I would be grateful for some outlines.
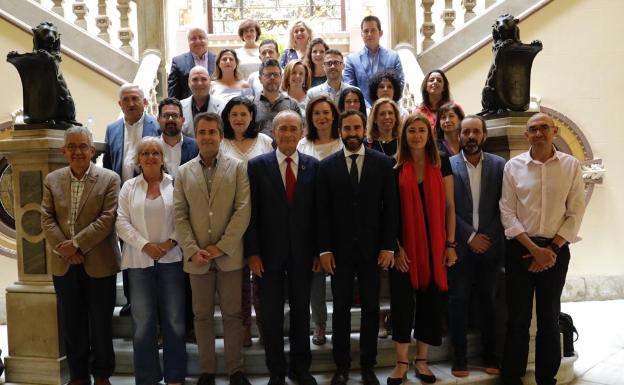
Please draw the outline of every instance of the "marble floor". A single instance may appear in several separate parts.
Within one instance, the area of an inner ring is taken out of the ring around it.
[[[575,347],[579,357],[575,364],[576,379],[573,385],[624,385],[624,300],[564,303],[561,310],[570,314],[580,335]],[[439,384],[463,383],[451,377],[449,365],[434,365],[433,370],[440,379]],[[7,347],[6,325],[0,325],[0,348],[6,355]],[[112,377],[111,382],[116,385],[134,385],[133,377]],[[331,373],[315,374],[319,385],[329,384],[331,377]],[[263,376],[255,376],[250,378],[253,385],[265,385],[268,379]],[[389,373],[389,369],[378,369],[377,373],[382,383]],[[217,381],[217,385],[224,385],[228,383],[227,378],[221,376]],[[416,384],[420,383],[410,374],[407,382]],[[351,378],[355,380],[359,379],[359,373],[353,373]],[[0,384],[4,384],[4,375],[0,379]],[[188,384],[193,384],[195,379],[189,379]]]

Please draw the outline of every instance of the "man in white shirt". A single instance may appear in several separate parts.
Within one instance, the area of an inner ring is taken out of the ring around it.
[[[188,84],[192,94],[188,97],[180,101],[184,120],[182,131],[184,135],[193,138],[195,137],[193,121],[196,115],[203,112],[212,112],[220,114],[226,104],[220,98],[210,94],[211,88],[211,80],[208,72],[203,66],[194,66],[189,73]]]
[[[198,152],[198,148],[195,139],[186,136],[181,132],[185,119],[182,113],[182,105],[176,98],[165,98],[159,104],[158,110],[159,110],[158,120],[162,134],[161,139],[163,140],[165,155],[165,161],[168,174],[175,178],[178,168],[183,164],[197,156]]]
[[[343,89],[344,89],[350,86],[342,81],[342,72],[344,68],[344,61],[342,53],[335,49],[328,49],[325,54],[323,65],[327,79],[326,82],[312,88],[307,93],[307,102],[315,97],[322,95],[325,95],[332,99],[337,106],[338,102],[339,96]]]
[[[451,373],[458,377],[464,377],[469,375],[466,358],[467,352],[467,341],[466,336],[471,292],[475,283],[475,294],[479,299],[479,311],[481,315],[482,349],[483,366],[488,374],[500,374],[499,363],[495,353],[496,347],[496,318],[495,305],[497,276],[501,268],[503,257],[503,231],[498,204],[501,195],[502,179],[505,160],[498,156],[484,152],[482,148],[486,140],[487,134],[486,124],[481,116],[469,115],[462,120],[460,128],[460,138],[461,152],[449,159],[453,171],[456,220],[457,263],[453,267],[448,269],[449,293],[449,325],[454,354]]]
[[[585,208],[584,188],[579,160],[569,155],[558,151],[552,144],[558,128],[547,114],[539,113],[532,116],[527,123],[525,134],[531,146],[530,150],[511,159],[505,166],[500,204],[501,219],[508,242],[506,253],[506,270],[508,315],[507,332],[502,369],[502,376],[504,385],[522,385],[521,378],[526,371],[529,343],[529,329],[532,312],[533,295],[535,294],[537,319],[535,382],[540,385],[551,385],[556,383],[555,377],[560,366],[561,354],[558,320],[560,311],[560,298],[565,281],[570,255],[568,244],[579,240],[578,233]]]

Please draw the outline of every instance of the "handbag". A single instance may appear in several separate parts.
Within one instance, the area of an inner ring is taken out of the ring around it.
[[[574,342],[578,340],[578,333],[573,323],[572,317],[568,314],[560,312],[559,319],[559,324],[560,330],[563,335],[563,357],[569,357],[574,356]],[[576,338],[573,337],[576,333]]]

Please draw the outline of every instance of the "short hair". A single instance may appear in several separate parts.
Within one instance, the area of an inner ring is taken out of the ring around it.
[[[441,127],[441,119],[446,112],[452,111],[458,116],[459,120],[459,124],[461,125],[461,121],[465,118],[465,114],[462,108],[457,104],[453,102],[449,102],[442,105],[437,111],[436,126],[435,126],[438,139],[444,139],[444,133]]]
[[[424,78],[421,84],[421,88],[422,104],[427,107],[432,107],[426,88],[428,80],[431,74],[435,73],[439,73],[443,79],[444,82],[442,95],[440,105],[443,105],[451,100],[450,90],[450,86],[447,78],[444,72],[440,69],[434,69],[428,73]]]
[[[416,121],[422,122],[427,128],[428,132],[427,141],[425,145],[425,153],[434,167],[441,167],[441,161],[439,151],[434,137],[432,128],[428,118],[421,113],[411,113],[404,121],[401,127],[398,144],[397,155],[397,163],[396,168],[407,162],[412,161],[411,152],[407,143],[406,136],[408,127]]]
[[[305,116],[307,128],[307,132],[306,137],[309,141],[313,141],[319,138],[317,129],[313,123],[313,110],[316,105],[320,103],[325,102],[329,104],[333,119],[330,134],[331,138],[335,139],[340,137],[339,132],[339,126],[338,122],[339,112],[332,99],[325,95],[321,95],[312,99],[307,103],[305,112]]]
[[[371,15],[364,17],[361,22],[361,29],[363,29],[363,26],[365,22],[374,22],[377,24],[377,28],[381,31],[381,24],[380,20],[377,16]]]
[[[358,110],[346,110],[342,112],[341,112],[338,119],[338,125],[341,130],[343,120],[348,117],[351,116],[355,115],[360,117],[362,121],[363,128],[367,127],[366,126],[367,120],[366,115],[361,112]]]
[[[396,72],[392,70],[383,70],[374,74],[370,80],[369,87],[369,95],[374,103],[378,98],[377,94],[377,90],[379,86],[383,80],[388,80],[392,84],[393,88],[393,95],[392,100],[398,103],[402,96],[403,90],[401,84],[400,79]]]
[[[252,119],[243,136],[246,138],[256,138],[258,135],[257,128],[255,120],[256,116],[256,106],[251,100],[246,97],[241,96],[237,96],[228,101],[221,113],[221,117],[223,124],[223,136],[227,139],[235,139],[235,133],[229,120],[229,114],[234,107],[238,105],[242,105],[246,107],[252,116]]]
[[[305,55],[304,61],[309,67],[312,71],[313,74],[316,70],[314,62],[312,60],[312,51],[314,46],[320,44],[324,46],[325,51],[329,50],[329,47],[321,37],[313,39],[309,44]]]
[[[84,126],[71,126],[71,127],[64,131],[64,145],[65,143],[66,145],[68,136],[74,134],[80,134],[86,136],[90,147],[94,147],[93,135],[92,134],[90,130]]]
[[[222,72],[219,66],[219,63],[222,57],[227,53],[231,53],[235,60],[236,66],[234,70],[234,77],[238,80],[242,79],[242,75],[239,69],[240,62],[236,53],[233,49],[226,48],[221,50],[215,60],[215,65],[214,72],[213,76],[216,81],[222,78]]]
[[[401,118],[399,109],[396,103],[390,99],[386,98],[381,98],[376,101],[372,106],[367,125],[367,138],[374,140],[378,140],[380,135],[379,134],[379,128],[375,121],[378,113],[381,107],[386,104],[389,104],[392,108],[395,115],[395,123],[392,129],[392,137],[397,139],[400,125],[401,125]]]
[[[309,42],[312,39],[313,33],[312,29],[302,20],[300,18],[299,20],[295,20],[294,22],[289,29],[289,48],[295,48],[295,44],[293,36],[293,32],[296,26],[300,24],[303,25],[306,30],[307,30]]]
[[[272,44],[274,47],[277,54],[278,56],[279,54],[279,47],[277,42],[273,39],[265,39],[261,41],[259,45],[259,51],[261,47],[265,45]]]
[[[203,112],[196,115],[193,121],[194,131],[195,137],[197,137],[197,133],[198,123],[201,121],[209,121],[207,122],[213,121],[217,123],[217,127],[222,137],[224,133],[224,126],[223,121],[217,113],[213,112]]]
[[[204,28],[197,26],[191,26],[187,31],[187,40],[189,39],[192,32],[196,31],[200,31],[203,33],[204,37],[207,37],[207,34]]]
[[[303,66],[304,70],[304,79],[303,90],[306,91],[310,88],[311,84],[311,72],[309,68],[303,61],[299,60],[293,60],[288,63],[284,69],[282,83],[280,88],[284,92],[288,92],[290,88],[290,78],[295,66],[299,65]]]
[[[300,128],[301,130],[303,127],[303,120],[302,115],[293,110],[287,109],[288,110],[283,110],[276,114],[272,121],[272,128],[273,130],[277,128],[277,125],[280,120],[285,116],[291,116],[299,118]]]
[[[140,169],[140,164],[139,159],[141,154],[146,147],[150,145],[154,145],[157,146],[161,154],[163,162],[162,164],[161,171],[165,171],[166,160],[166,156],[164,148],[163,141],[158,137],[151,136],[147,136],[142,138],[135,146],[134,164],[135,168]]]
[[[121,100],[122,95],[124,92],[133,90],[138,92],[141,98],[145,98],[143,90],[136,84],[132,83],[125,83],[120,86],[120,87],[118,91],[118,99]]]
[[[487,135],[487,126],[486,121],[482,116],[471,114],[464,116],[462,120],[472,119],[475,119],[480,121],[481,123],[481,127],[484,134],[485,135]],[[461,121],[460,123],[460,132],[461,130]]]
[[[238,34],[241,39],[243,39],[243,35],[245,30],[249,28],[254,28],[256,33],[256,36],[255,41],[258,41],[260,37],[261,33],[261,29],[257,21],[252,19],[247,19],[243,21],[239,24],[238,30]]]
[[[366,105],[364,97],[362,92],[358,87],[349,86],[342,90],[339,95],[338,104],[338,108],[340,112],[345,111],[345,100],[349,93],[353,93],[357,95],[360,103],[359,111],[365,115],[367,114],[366,109]]]
[[[330,48],[326,50],[325,55],[331,54],[334,55],[340,56],[341,58],[345,58],[344,57],[341,51],[338,50],[333,48]]]
[[[158,115],[160,118],[162,111],[163,107],[166,105],[174,105],[178,107],[181,115],[183,114],[183,109],[181,103],[177,98],[172,97],[168,97],[161,100],[158,105]]]
[[[281,69],[279,61],[275,59],[268,59],[266,60],[260,64],[259,69],[259,75],[262,75],[265,68],[268,67],[275,67],[279,68],[281,74],[282,69]]]

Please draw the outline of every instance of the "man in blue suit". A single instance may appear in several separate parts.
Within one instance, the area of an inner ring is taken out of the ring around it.
[[[106,129],[105,140],[106,147],[103,157],[103,167],[115,172],[120,176],[122,184],[135,176],[135,146],[143,136],[159,136],[159,125],[157,119],[144,112],[147,101],[142,90],[135,84],[126,83],[120,87],[118,103],[123,113],[123,117],[109,124]],[[123,270],[123,282],[124,294],[128,303],[122,307],[120,315],[125,316],[130,314],[129,289],[127,274],[127,270]]]
[[[278,149],[274,151],[251,159],[248,164],[252,212],[249,226],[245,235],[245,254],[252,272],[259,278],[258,283],[266,364],[270,373],[269,385],[284,385],[287,371],[284,348],[283,332],[285,291],[286,286],[290,311],[290,366],[287,376],[301,385],[316,385],[316,380],[309,373],[311,358],[309,334],[310,328],[310,295],[313,260],[318,253],[315,234],[316,181],[318,165],[317,159],[298,152],[296,148],[302,133],[302,118],[297,112],[286,110],[277,114],[273,121],[273,135]]]
[[[190,28],[187,36],[189,47],[189,52],[176,56],[172,59],[172,63],[168,78],[168,97],[174,97],[179,100],[183,100],[191,95],[191,91],[188,85],[188,81],[190,70],[196,66],[201,66],[207,69],[209,74],[214,73],[216,56],[212,53],[208,52],[207,37],[206,32],[200,28]]]
[[[361,377],[364,385],[380,385],[374,371],[377,352],[377,336],[379,324],[379,302],[380,268],[387,269],[393,265],[394,251],[397,247],[398,201],[392,159],[382,153],[363,147],[364,129],[367,120],[359,110],[346,110],[339,117],[340,134],[345,147],[324,159],[319,168],[317,223],[320,263],[323,269],[332,276],[333,312],[332,329],[333,357],[337,368],[330,385],[347,385],[351,360],[350,352],[351,308],[353,301],[354,278],[357,274],[361,303],[360,356]]]
[[[501,196],[503,172],[505,160],[498,156],[484,152],[482,148],[487,136],[486,124],[481,116],[470,115],[465,117],[461,123],[460,140],[461,152],[450,159],[454,180],[456,219],[457,263],[448,270],[449,290],[449,323],[454,351],[452,374],[458,377],[463,377],[469,375],[466,359],[467,348],[466,335],[466,325],[468,321],[470,298],[474,286],[480,305],[483,353],[483,363],[487,374],[500,374],[498,359],[495,353],[496,343],[495,339],[496,325],[495,303],[497,275],[501,268],[503,259],[503,228],[500,220],[499,201]]]
[[[165,98],[159,103],[158,110],[159,111],[158,120],[162,134],[160,138],[164,141],[165,156],[167,171],[173,178],[175,178],[178,168],[185,163],[198,155],[199,151],[195,139],[189,137],[184,135],[181,130],[185,121],[181,102],[174,98]]]
[[[395,51],[379,46],[380,39],[383,34],[379,18],[375,16],[366,16],[361,23],[361,35],[365,45],[361,50],[348,56],[343,76],[343,81],[348,84],[359,88],[363,94],[368,108],[372,103],[369,93],[369,81],[375,73],[384,70],[391,70],[395,72],[400,80],[402,90],[404,83],[404,75],[399,56]]]

